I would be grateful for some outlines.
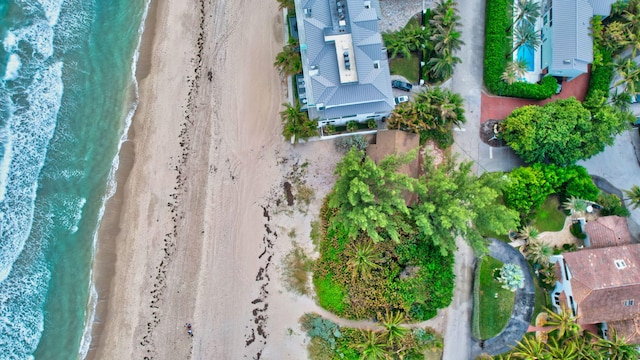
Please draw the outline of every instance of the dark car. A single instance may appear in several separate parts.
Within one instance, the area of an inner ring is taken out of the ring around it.
[[[412,87],[413,86],[409,83],[398,80],[393,80],[392,83],[392,87],[398,89],[406,91],[411,91]]]

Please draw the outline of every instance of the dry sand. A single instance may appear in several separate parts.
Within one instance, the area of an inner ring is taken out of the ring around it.
[[[321,200],[334,183],[333,170],[340,156],[331,142],[316,142],[294,147],[282,140],[279,111],[286,98],[286,84],[272,67],[275,56],[282,48],[283,20],[276,1],[168,1],[154,0],[148,16],[137,72],[140,86],[139,106],[120,156],[117,193],[108,203],[100,231],[94,273],[99,299],[88,359],[306,359],[306,340],[297,322],[304,312],[316,311],[344,325],[369,327],[370,323],[341,321],[318,307],[310,297],[294,295],[283,287],[281,262],[294,240],[311,253],[310,222],[316,219]],[[299,204],[295,196],[296,184],[303,183],[315,190],[315,200],[308,206]],[[424,324],[442,331],[443,314]],[[284,183],[293,183],[293,198],[287,198]],[[188,336],[185,324],[192,323],[194,336]]]
[[[138,72],[140,87],[139,107],[122,151],[117,194],[109,201],[100,231],[99,246],[94,267],[99,299],[89,359],[185,359],[240,359],[244,358],[305,359],[304,337],[297,327],[297,319],[307,310],[317,308],[310,298],[293,296],[281,287],[279,271],[280,260],[292,245],[286,234],[295,227],[298,241],[309,249],[309,223],[316,213],[320,202],[316,199],[307,215],[288,205],[282,184],[294,175],[307,180],[320,199],[333,183],[332,169],[338,158],[331,143],[316,143],[294,149],[281,138],[279,111],[287,90],[272,65],[283,39],[282,16],[276,1],[154,1],[146,26]],[[309,159],[306,175],[292,169]],[[186,322],[193,325],[194,337],[187,335]]]

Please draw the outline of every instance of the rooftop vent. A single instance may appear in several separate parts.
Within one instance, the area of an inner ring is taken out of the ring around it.
[[[376,69],[378,69],[380,66],[380,62],[379,60],[375,60],[373,63],[373,67]]]
[[[304,13],[306,17],[311,17],[312,9],[310,8],[304,8],[303,10],[303,14]]]
[[[371,2],[367,0],[365,1],[364,2],[364,6],[367,10],[368,9],[371,7]]]
[[[627,267],[627,265],[625,261],[623,260],[615,260],[614,262],[616,267],[619,269],[623,269]]]

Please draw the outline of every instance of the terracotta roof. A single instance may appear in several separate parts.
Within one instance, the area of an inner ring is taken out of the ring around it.
[[[631,244],[631,236],[627,224],[627,218],[616,216],[607,216],[605,217],[600,217],[596,220],[587,222],[585,226],[585,231],[589,236],[592,248],[600,248]]]
[[[389,155],[394,154],[398,155],[406,153],[419,147],[419,135],[398,130],[385,130],[377,132],[375,143],[368,146],[366,153],[376,164]],[[419,156],[416,156],[416,158],[407,164],[402,165],[398,170],[399,173],[403,173],[414,178],[418,178],[420,169]],[[406,205],[413,203],[416,199],[416,195],[410,192],[404,192]]]
[[[633,319],[613,322],[608,323],[609,327],[615,330],[618,337],[624,337],[627,343],[632,344],[640,344],[640,318]]]
[[[633,319],[640,316],[640,244],[595,249],[591,248],[563,254],[571,275],[571,284],[574,301],[578,303],[578,321],[585,324]],[[629,300],[633,300],[633,305],[624,304]]]

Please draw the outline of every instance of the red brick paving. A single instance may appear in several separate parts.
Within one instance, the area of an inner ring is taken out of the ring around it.
[[[568,82],[564,82],[561,93],[549,99],[541,100],[535,100],[505,97],[490,95],[482,91],[481,98],[481,124],[488,120],[500,120],[505,118],[516,108],[532,104],[539,105],[543,105],[554,100],[568,98],[572,96],[581,101],[583,101],[586,95],[590,76],[588,72]]]

